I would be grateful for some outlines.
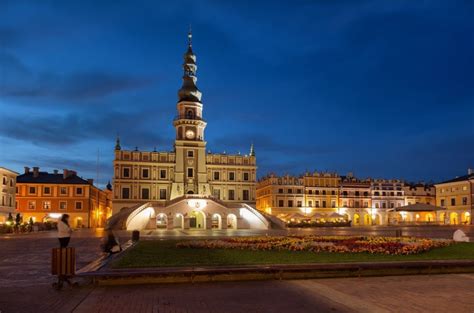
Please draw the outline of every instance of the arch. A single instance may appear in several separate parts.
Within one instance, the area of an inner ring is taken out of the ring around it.
[[[159,228],[167,228],[168,222],[168,218],[166,214],[164,213],[159,213],[156,217],[156,227]]]
[[[381,225],[382,223],[382,219],[380,214],[375,214],[371,216],[372,220],[372,224],[375,225]]]
[[[434,222],[434,217],[432,213],[427,213],[425,216],[425,222],[431,223],[429,222]]]
[[[230,229],[237,229],[237,217],[233,214],[229,214],[227,217],[227,228]]]
[[[462,223],[465,224],[470,224],[471,222],[471,216],[470,212],[466,212],[462,213]]]
[[[83,221],[82,217],[76,217],[75,220],[75,228],[82,228],[83,226]]]
[[[184,218],[183,214],[179,213],[176,213],[173,219],[173,228],[184,229]]]
[[[457,225],[459,224],[458,213],[454,212],[451,212],[449,218],[450,216],[450,224],[453,225]]]
[[[194,111],[192,109],[188,109],[186,112],[186,119],[194,119]]]
[[[189,218],[190,222],[190,228],[201,229],[205,229],[206,227],[206,217],[204,213],[200,211],[192,211]]]
[[[186,192],[188,193],[186,194],[191,194],[189,195],[194,194],[194,191],[190,190]]]
[[[212,215],[211,226],[212,224],[212,229],[222,229],[222,217],[218,214],[216,213]]]
[[[360,226],[360,215],[356,213],[355,215],[354,213],[353,224],[358,226],[359,224]]]
[[[364,216],[364,225],[369,226],[367,225],[372,225],[372,218],[370,214],[366,213]]]
[[[439,220],[440,224],[446,224],[446,219],[447,213],[445,212],[441,212],[439,215]]]

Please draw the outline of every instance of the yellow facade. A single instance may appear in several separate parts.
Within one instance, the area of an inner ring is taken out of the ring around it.
[[[435,185],[436,189],[436,205],[447,209],[445,214],[441,217],[445,224],[457,225],[462,224],[472,224],[472,216],[474,208],[474,175],[470,170],[468,175],[463,176],[444,182]]]
[[[3,167],[0,167],[0,224],[6,223],[9,215],[15,213],[16,181],[17,173]]]

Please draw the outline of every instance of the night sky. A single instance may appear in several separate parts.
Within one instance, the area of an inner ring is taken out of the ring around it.
[[[309,170],[351,172],[360,177],[398,178],[410,180],[438,181],[467,173],[467,168],[474,166],[474,1],[247,1],[81,1],[0,1],[0,165],[21,172],[24,166],[38,166],[46,170],[69,168],[78,170],[80,176],[96,178],[97,151],[100,155],[100,182],[104,185],[111,177],[115,136],[120,133],[123,148],[167,151],[172,150],[174,134],[172,123],[182,74],[182,56],[186,49],[188,27],[192,23],[194,48],[198,63],[198,86],[203,93],[204,117],[207,121],[206,138],[210,152],[247,153],[251,142],[255,144],[259,177],[271,172],[298,174]]]

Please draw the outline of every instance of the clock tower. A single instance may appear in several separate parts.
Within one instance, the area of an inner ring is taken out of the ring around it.
[[[204,131],[207,123],[203,120],[202,113],[203,105],[201,101],[201,93],[196,85],[197,78],[196,75],[197,68],[196,61],[196,56],[192,49],[192,34],[190,30],[188,34],[188,48],[184,56],[183,70],[184,70],[182,86],[178,92],[177,115],[174,120],[173,124],[176,130],[176,137],[174,146],[176,155],[175,176],[171,192],[171,199],[187,194],[210,195],[210,190],[207,178],[206,159],[206,143],[204,140]]]

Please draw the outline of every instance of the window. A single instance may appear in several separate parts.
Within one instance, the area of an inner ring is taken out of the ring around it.
[[[51,208],[51,202],[49,201],[43,201],[43,209],[46,210],[50,210]]]
[[[77,201],[76,203],[75,201],[75,209],[77,210],[81,210],[82,208],[82,203],[81,201]]]
[[[300,194],[302,193],[302,190],[301,189],[297,189],[297,193]]]
[[[243,190],[243,200],[249,200],[249,190]]]
[[[374,191],[374,196],[379,196],[380,194],[377,190],[375,193]]]
[[[249,179],[249,173],[248,172],[244,172],[243,175],[243,179],[244,181],[248,181]]]
[[[159,196],[161,200],[166,200],[167,198],[167,190],[165,189],[160,189],[160,193]]]
[[[82,187],[77,187],[76,190],[76,194],[78,195],[82,195],[83,194],[83,190]]]
[[[283,194],[281,193],[283,193],[283,189],[279,189],[278,192],[279,193]]]
[[[51,192],[51,188],[49,187],[44,187],[43,192],[45,194],[49,195]]]
[[[130,199],[130,189],[126,187],[125,187],[123,188],[122,189],[122,198],[125,199]]]
[[[218,199],[220,199],[220,189],[214,189],[213,192],[214,197]]]
[[[326,205],[326,201],[322,201],[322,207],[326,208],[327,206]]]
[[[310,201],[312,200],[308,201],[308,206],[311,207],[312,207],[312,201]]]
[[[36,208],[36,202],[34,201],[28,201],[28,209],[31,210],[35,210]]]
[[[278,206],[280,207],[284,207],[284,201],[283,200],[279,200],[278,202]]]
[[[167,171],[163,169],[161,170],[160,171],[160,179],[166,179],[167,175]]]
[[[456,199],[455,198],[451,198],[451,206],[455,206],[456,204]]]
[[[194,172],[193,168],[188,168],[187,171],[187,177],[189,178],[193,178],[194,176]]]
[[[467,197],[463,197],[462,200],[462,205],[467,205]]]
[[[319,190],[315,190],[315,194],[318,195],[319,195]]]
[[[326,190],[323,190],[322,193],[324,195],[326,195]]]
[[[394,203],[390,203],[390,208],[394,208]]]
[[[336,207],[336,201],[332,200],[334,201],[331,201],[331,207],[334,208]]]
[[[63,195],[67,195],[67,187],[60,187],[60,194]]]
[[[386,203],[384,203],[386,202],[382,203],[382,208],[386,208]]]
[[[402,192],[397,192],[397,196],[402,196]]]
[[[310,190],[309,189],[308,194],[312,194],[312,190]]]
[[[220,178],[220,172],[216,171],[214,173],[214,180],[219,180]]]
[[[445,205],[445,199],[441,199],[441,203],[440,203],[443,208]]]
[[[360,196],[360,192],[359,191],[355,191],[355,196]]]
[[[463,186],[462,189],[464,191],[468,190],[467,189],[467,186]]]
[[[187,157],[192,158],[194,157],[194,151],[192,150],[188,150],[187,153]]]
[[[129,178],[130,176],[130,168],[123,168],[123,177],[125,178]]]
[[[364,192],[364,196],[368,196],[368,192]]]
[[[6,185],[7,183],[7,178],[5,177],[3,177],[3,185]]]
[[[141,191],[141,198],[144,199],[149,199],[149,195],[150,191],[148,188],[142,188]]]
[[[29,187],[29,194],[35,194],[36,192],[36,187]]]
[[[228,193],[228,199],[230,200],[234,200],[235,196],[235,191],[233,190],[229,190]]]
[[[59,204],[59,209],[64,210],[68,209],[67,208],[67,202],[63,201],[60,201]]]
[[[315,203],[315,207],[318,208],[319,208],[320,204],[318,200],[316,200]]]
[[[331,192],[332,195],[335,195],[335,191],[333,189]]]
[[[292,194],[292,189],[288,189],[288,194]]]
[[[149,169],[142,169],[142,178],[149,178]]]
[[[347,197],[348,193],[347,191],[343,191],[342,193],[345,197],[346,195]]]
[[[367,208],[368,206],[368,202],[364,202],[363,205],[364,208]]]
[[[302,201],[297,201],[297,207],[302,207]]]
[[[229,172],[229,180],[234,181],[235,179],[235,172]]]
[[[293,207],[293,200],[288,200],[288,207]]]

